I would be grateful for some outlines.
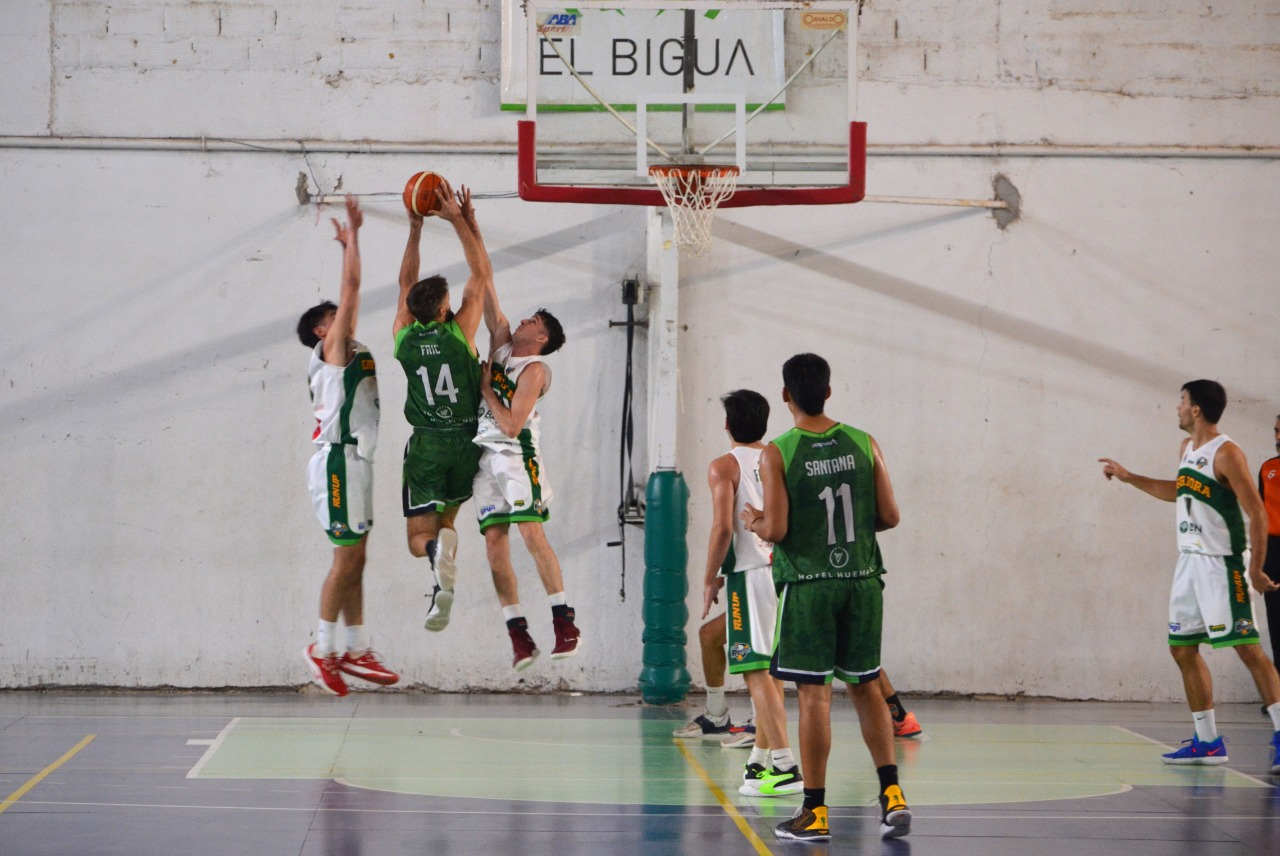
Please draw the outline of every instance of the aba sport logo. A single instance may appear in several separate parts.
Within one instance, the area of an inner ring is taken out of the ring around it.
[[[750,646],[744,643],[739,642],[731,646],[728,653],[730,658],[739,663],[743,662],[751,652]]]
[[[1172,622],[1168,624],[1170,633],[1178,633],[1181,629],[1181,623]]]

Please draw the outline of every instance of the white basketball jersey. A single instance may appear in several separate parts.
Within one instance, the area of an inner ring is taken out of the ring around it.
[[[1247,545],[1244,520],[1236,494],[1215,479],[1214,460],[1217,452],[1229,439],[1224,433],[1196,449],[1189,444],[1183,454],[1176,482],[1176,504],[1177,541],[1180,552],[1224,556],[1241,554]]]
[[[540,430],[540,417],[535,405],[520,432],[513,438],[506,435],[499,426],[488,406],[482,399],[479,411],[479,422],[475,444],[499,450],[508,449],[525,450],[535,453],[539,450]],[[535,363],[543,363],[545,378],[544,390],[539,394],[539,399],[549,390],[551,382],[551,370],[539,354],[512,358],[512,344],[508,342],[497,350],[491,359],[492,373],[492,387],[502,402],[509,406],[515,392],[519,377],[527,367]]]
[[[323,360],[323,340],[317,344],[311,355],[308,372],[316,425],[312,439],[317,446],[331,443],[354,444],[362,458],[372,462],[377,442],[379,418],[379,402],[374,358],[365,346],[353,340],[354,356],[346,366],[330,365]]]
[[[738,462],[739,476],[734,505],[734,530],[733,547],[735,560],[734,571],[738,572],[771,565],[772,545],[746,529],[740,516],[747,502],[759,510],[764,506],[763,491],[760,479],[760,458],[764,448],[736,446],[729,451]]]

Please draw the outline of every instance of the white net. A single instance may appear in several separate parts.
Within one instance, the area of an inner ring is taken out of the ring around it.
[[[676,246],[701,256],[711,245],[711,223],[713,211],[736,191],[739,171],[737,166],[654,166],[649,168],[649,174],[660,190],[672,215]]]

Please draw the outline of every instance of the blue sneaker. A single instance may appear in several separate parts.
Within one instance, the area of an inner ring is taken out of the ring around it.
[[[1173,752],[1162,755],[1163,762],[1167,764],[1182,765],[1219,765],[1227,763],[1229,759],[1225,745],[1226,737],[1220,736],[1213,741],[1203,742],[1193,735],[1191,739],[1183,742],[1181,748]]]
[[[1280,776],[1280,731],[1275,731],[1271,741],[1272,752],[1271,765],[1271,774]]]

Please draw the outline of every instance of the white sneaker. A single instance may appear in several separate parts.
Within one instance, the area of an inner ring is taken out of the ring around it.
[[[424,626],[429,631],[438,632],[446,628],[449,624],[457,575],[456,556],[458,542],[456,529],[442,528],[437,534],[435,554],[432,558],[432,564],[435,580],[432,595],[432,602]]]
[[[437,547],[434,567],[438,584],[442,589],[453,591],[455,587],[457,576],[456,555],[458,547],[458,538],[456,530],[449,528],[442,528],[437,535]]]
[[[432,602],[424,626],[427,631],[440,632],[448,626],[450,619],[451,609],[454,599],[453,591],[435,586],[432,595]]]

